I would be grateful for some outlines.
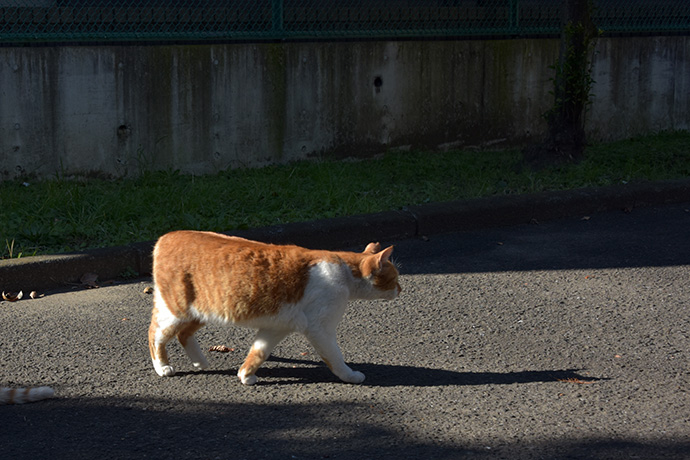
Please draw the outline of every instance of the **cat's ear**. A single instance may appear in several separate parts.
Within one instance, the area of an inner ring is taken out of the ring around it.
[[[381,269],[385,263],[389,261],[392,254],[394,248],[393,246],[389,246],[389,247],[385,249],[377,254],[376,255],[378,268]]]
[[[364,253],[374,254],[378,253],[381,249],[380,243],[376,242],[376,243],[373,242],[368,244],[363,252]]]

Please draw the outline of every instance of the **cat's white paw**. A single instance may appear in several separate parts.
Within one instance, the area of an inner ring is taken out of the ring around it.
[[[202,370],[210,368],[210,366],[208,362],[204,361],[205,362],[194,362],[192,363],[195,369]]]
[[[351,375],[350,373],[346,378],[342,378],[344,382],[356,384],[361,383],[365,380],[365,375],[362,373],[358,371],[352,371]]]
[[[154,360],[153,365],[154,363],[154,368],[157,374],[162,377],[167,377],[172,376],[176,373],[172,366],[168,365],[163,365],[159,362]]]
[[[256,375],[250,375],[246,376],[239,376],[240,379],[243,385],[253,385],[257,382],[257,378]]]

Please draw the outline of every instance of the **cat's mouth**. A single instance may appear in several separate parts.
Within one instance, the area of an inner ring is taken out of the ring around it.
[[[399,295],[401,293],[402,289],[399,283],[396,283],[396,285],[395,289],[388,291],[388,295],[385,300],[392,300],[396,299]]]

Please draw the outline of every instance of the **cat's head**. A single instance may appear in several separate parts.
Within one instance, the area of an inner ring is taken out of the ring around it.
[[[398,281],[398,271],[395,265],[391,260],[391,256],[393,252],[393,245],[381,251],[380,243],[370,243],[363,252],[364,256],[360,265],[362,277],[370,282],[371,286],[371,290],[370,294],[371,298],[390,300],[395,299],[401,291],[401,288]]]

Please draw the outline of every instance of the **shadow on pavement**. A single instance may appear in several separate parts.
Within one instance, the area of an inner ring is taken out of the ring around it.
[[[569,438],[531,442],[524,440],[467,442],[459,438],[452,444],[434,441],[431,432],[428,441],[422,441],[398,428],[389,428],[366,404],[335,402],[324,404],[272,404],[214,403],[157,398],[53,399],[35,404],[3,407],[3,426],[0,437],[4,458],[21,459],[49,458],[57,460],[68,459],[200,458],[217,459],[421,459],[568,458],[607,459],[630,458],[683,458],[690,450],[690,440],[654,439],[656,440]],[[508,377],[482,376],[481,380],[520,381],[548,378],[540,373],[519,373]],[[456,420],[471,431],[474,421]]]
[[[403,386],[422,387],[457,385],[458,386],[495,385],[544,382],[575,381],[582,383],[609,380],[579,374],[579,369],[508,372],[503,373],[483,372],[461,372],[412,366],[363,363],[349,363],[352,368],[364,373],[368,377],[362,385],[377,387]],[[284,367],[260,368],[257,374],[260,384],[267,385],[283,383],[287,384],[329,381],[338,381],[337,377],[333,376],[323,363],[307,360],[300,360],[271,356],[269,361],[293,364],[297,367]],[[223,374],[227,371],[215,371]]]
[[[432,236],[428,238],[407,240],[396,243],[394,258],[401,266],[401,273],[408,274],[484,272],[539,270],[615,268],[690,265],[690,240],[687,236],[687,230],[690,226],[690,211],[687,205],[675,205],[662,208],[637,209],[628,214],[623,212],[598,214],[575,219],[568,219],[510,227]]]

